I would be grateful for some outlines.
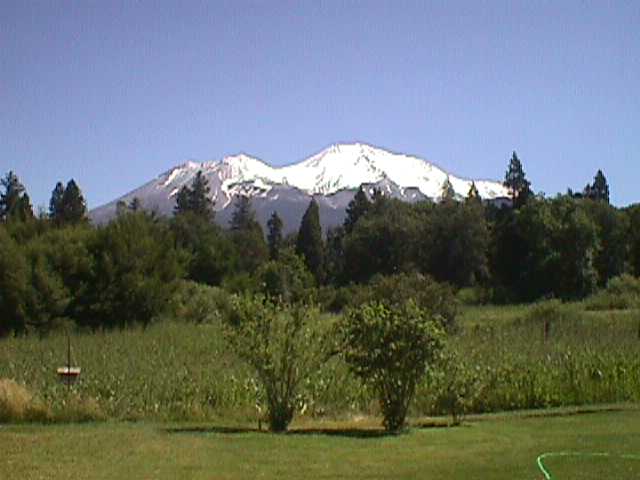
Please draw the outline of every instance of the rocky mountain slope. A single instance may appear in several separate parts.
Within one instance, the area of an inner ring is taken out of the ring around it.
[[[445,180],[449,179],[458,197],[463,198],[467,195],[472,181],[451,175],[429,162],[413,156],[394,153],[363,143],[333,145],[301,162],[283,167],[273,167],[257,159],[244,154],[226,157],[221,160],[201,163],[189,162],[173,168],[155,179],[119,198],[90,212],[93,222],[102,223],[115,216],[117,201],[129,202],[136,197],[140,199],[144,208],[154,210],[163,215],[171,215],[175,204],[175,196],[183,185],[190,185],[197,172],[201,170],[208,180],[215,205],[217,220],[224,225],[230,217],[234,197],[241,194],[250,196],[259,221],[264,225],[274,210],[284,219],[286,231],[295,231],[312,195],[320,205],[321,222],[325,228],[342,222],[346,207],[359,186],[363,184],[370,190],[378,188],[388,195],[412,202],[426,199],[439,200]],[[493,200],[507,196],[507,191],[499,181],[474,180],[482,199]]]

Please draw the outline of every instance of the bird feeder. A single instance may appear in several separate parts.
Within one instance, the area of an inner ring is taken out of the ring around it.
[[[57,372],[58,376],[62,382],[68,385],[69,387],[76,382],[79,376],[81,371],[80,367],[71,367],[71,354],[70,335],[67,335],[68,342],[67,357],[67,365],[62,367],[57,368]]]

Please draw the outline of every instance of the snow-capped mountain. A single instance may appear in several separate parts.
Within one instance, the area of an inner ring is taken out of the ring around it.
[[[154,180],[114,201],[93,210],[90,215],[95,222],[101,223],[114,217],[118,201],[130,202],[135,196],[140,199],[144,208],[157,210],[160,214],[171,215],[175,202],[175,196],[184,185],[190,185],[197,172],[201,171],[208,180],[215,206],[218,221],[224,222],[228,219],[233,198],[240,194],[250,195],[259,220],[263,223],[275,209],[284,219],[288,231],[295,230],[311,196],[315,197],[320,206],[321,220],[324,226],[341,223],[345,209],[357,189],[364,184],[370,189],[379,188],[386,194],[408,201],[427,199],[439,200],[446,179],[450,181],[458,197],[465,198],[473,181],[451,175],[431,163],[413,156],[393,153],[363,143],[333,145],[301,162],[283,167],[273,167],[257,159],[244,154],[226,157],[221,160],[201,163],[187,162],[164,173]],[[509,196],[503,184],[494,181],[476,180],[475,184],[482,198],[489,200]]]

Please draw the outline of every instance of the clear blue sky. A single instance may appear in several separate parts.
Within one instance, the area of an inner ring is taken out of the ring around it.
[[[35,205],[47,205],[55,182],[75,178],[92,208],[110,201],[186,160],[209,161],[242,151],[275,165],[296,162],[336,142],[359,141],[425,158],[460,176],[503,179],[511,152],[516,149],[534,189],[550,195],[584,187],[601,167],[608,179],[614,204],[626,205],[640,200],[640,1],[419,1],[193,1],[119,2],[108,0],[49,1],[7,0],[0,1],[0,174],[14,169],[25,185]]]

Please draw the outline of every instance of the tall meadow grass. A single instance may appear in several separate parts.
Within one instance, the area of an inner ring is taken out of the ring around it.
[[[214,322],[196,324],[166,320],[145,328],[71,334],[72,363],[82,369],[78,383],[70,388],[58,380],[55,369],[66,364],[67,336],[58,333],[43,337],[33,336],[0,339],[0,378],[25,388],[46,413],[37,419],[83,420],[107,418],[124,419],[202,420],[223,418],[229,421],[246,421],[259,418],[261,408],[259,383],[223,342],[219,323]],[[449,339],[448,350],[456,359],[455,369],[450,364],[437,365],[419,386],[411,411],[413,415],[448,414],[452,395],[466,413],[640,400],[640,342],[638,335],[640,312],[636,310],[588,312],[579,304],[567,306],[556,304],[550,310],[546,307],[509,307],[505,318],[495,307],[477,307],[463,315],[459,331]],[[310,416],[339,416],[378,413],[374,399],[336,358],[331,358],[303,386],[298,402],[299,411]],[[546,340],[543,315],[551,316]]]

